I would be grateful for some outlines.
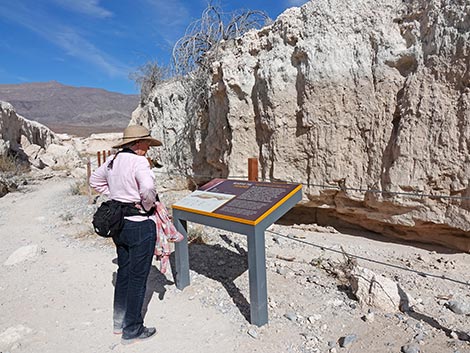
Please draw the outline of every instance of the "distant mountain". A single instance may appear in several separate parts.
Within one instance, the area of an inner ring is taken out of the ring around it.
[[[139,95],[127,95],[94,88],[66,86],[55,81],[46,82],[15,84],[0,84],[0,101],[5,101],[11,103],[19,114],[30,120],[37,121],[47,126],[55,132],[73,134],[79,136],[87,136],[92,133],[107,132],[120,132],[128,125],[132,112],[139,103]]]

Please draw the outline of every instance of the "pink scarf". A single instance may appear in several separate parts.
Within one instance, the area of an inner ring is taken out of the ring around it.
[[[178,242],[184,239],[184,235],[177,231],[170,217],[167,209],[162,202],[157,201],[155,204],[156,226],[156,230],[157,237],[155,249],[155,255],[158,261],[160,259],[160,272],[165,273],[167,269],[169,263],[169,259],[171,252],[170,246],[170,242]]]

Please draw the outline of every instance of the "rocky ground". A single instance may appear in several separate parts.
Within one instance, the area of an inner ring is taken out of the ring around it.
[[[130,346],[121,346],[119,337],[112,334],[112,305],[113,277],[116,270],[114,249],[110,241],[95,236],[90,226],[90,219],[96,205],[89,203],[89,198],[76,193],[76,179],[46,176],[40,181],[32,181],[0,199],[0,349],[1,353],[28,352],[193,352],[331,352],[370,353],[385,352],[470,353],[470,255],[418,244],[392,242],[373,234],[339,231],[310,224],[273,225],[266,233],[266,243],[269,313],[269,323],[259,328],[249,324],[249,299],[245,236],[190,224],[190,251],[191,285],[182,291],[176,289],[171,273],[161,274],[156,260],[149,277],[146,306],[146,324],[157,327],[158,333],[155,339]],[[393,281],[412,298],[411,307],[404,310],[385,310],[359,302],[352,292],[347,273],[353,267],[363,267]],[[161,197],[169,204],[183,194],[165,189]]]

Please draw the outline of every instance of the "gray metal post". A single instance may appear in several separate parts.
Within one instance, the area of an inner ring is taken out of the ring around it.
[[[177,230],[184,235],[184,239],[181,241],[175,244],[175,262],[176,272],[175,277],[176,287],[181,290],[190,285],[189,264],[188,239],[187,232],[187,222],[176,217],[175,218],[175,211],[173,214],[173,222]]]
[[[247,236],[248,244],[248,256],[249,276],[250,298],[250,315],[251,323],[259,327],[267,323],[268,321],[267,292],[266,265],[265,260],[265,244],[264,229],[260,229],[255,227],[255,231]]]

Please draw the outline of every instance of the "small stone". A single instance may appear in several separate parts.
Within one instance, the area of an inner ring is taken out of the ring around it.
[[[313,323],[321,319],[321,315],[317,314],[315,314],[313,315],[308,317],[308,321],[311,323]]]
[[[40,250],[38,246],[39,245],[34,244],[32,245],[24,246],[19,248],[11,254],[8,258],[4,263],[5,266],[11,266],[24,261],[32,259],[36,257],[40,254]]]
[[[357,335],[353,334],[339,338],[339,343],[340,347],[345,348],[346,348],[356,341],[357,339]]]
[[[285,267],[280,267],[276,269],[276,272],[281,275],[286,275],[288,271]]]
[[[401,314],[397,314],[395,315],[400,321],[404,321],[404,316]]]
[[[247,333],[248,333],[248,335],[255,339],[257,339],[259,335],[258,334],[257,330],[253,328],[250,328]]]
[[[365,322],[374,322],[375,318],[375,314],[372,312],[371,312],[367,313],[368,314],[362,316],[361,319]]]
[[[420,347],[418,345],[414,344],[408,344],[406,345],[401,347],[401,352],[404,353],[420,353]]]
[[[296,321],[297,319],[297,315],[293,312],[288,312],[284,314],[284,318],[285,316],[288,320],[292,321]]]
[[[455,300],[451,300],[447,304],[450,310],[457,314],[462,315],[470,314],[470,305],[466,304],[468,303],[463,303]]]
[[[423,341],[425,337],[425,334],[422,332],[418,333],[414,338],[415,340],[419,342],[419,341]]]

